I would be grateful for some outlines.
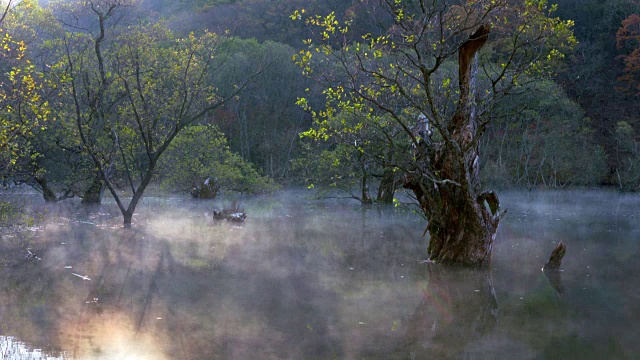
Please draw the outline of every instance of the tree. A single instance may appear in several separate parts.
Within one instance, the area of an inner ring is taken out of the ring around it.
[[[492,186],[506,186],[525,187],[529,189],[538,187],[559,188],[570,186],[594,186],[600,184],[607,173],[606,160],[603,148],[597,144],[590,119],[586,118],[583,111],[578,104],[570,99],[559,85],[551,81],[543,81],[532,85],[526,92],[511,97],[510,101],[502,103],[495,109],[492,122],[488,126],[481,144],[484,153],[485,165],[481,170],[483,180]]]
[[[256,165],[265,174],[275,179],[284,179],[290,175],[291,161],[299,152],[299,133],[308,128],[310,121],[308,114],[298,107],[292,106],[300,93],[313,86],[307,78],[301,75],[296,65],[289,61],[295,50],[288,46],[270,41],[260,43],[254,39],[233,39],[222,42],[219,49],[226,64],[223,71],[217,72],[215,79],[219,93],[223,96],[233,91],[233,86],[244,79],[252,70],[264,63],[270,63],[243,91],[241,95],[232,99],[215,113],[211,120],[227,137],[230,148],[244,159]]]
[[[275,41],[297,47],[301,44],[302,39],[312,35],[305,28],[289,21],[287,17],[297,8],[304,7],[315,14],[329,14],[332,10],[342,14],[350,7],[352,7],[351,1],[335,0],[288,0],[284,1],[262,0],[208,0],[204,1],[198,0],[187,0],[182,3],[190,10],[179,14],[170,7],[162,12],[170,11],[171,17],[187,17],[189,22],[183,20],[179,26],[188,31],[198,31],[203,28],[212,29],[218,31],[228,30],[235,36],[246,38],[254,38],[262,42],[267,40]]]
[[[24,172],[28,172],[30,177],[34,175],[33,167],[39,155],[34,149],[32,141],[34,137],[34,133],[45,127],[47,122],[52,117],[50,105],[48,100],[57,89],[45,72],[39,71],[33,63],[27,58],[27,44],[24,36],[13,36],[20,33],[22,28],[20,22],[15,20],[25,10],[34,6],[30,1],[20,2],[9,1],[0,9],[0,151],[0,173],[5,181],[19,176]],[[36,172],[36,179],[41,173]]]
[[[23,50],[20,55],[21,69],[3,72],[14,79],[5,83],[5,90],[11,89],[12,95],[5,104],[16,111],[7,112],[15,127],[16,123],[31,124],[29,131],[20,131],[16,133],[20,151],[14,154],[9,166],[4,169],[3,174],[5,180],[18,184],[27,184],[43,194],[45,201],[55,201],[81,194],[85,190],[86,177],[91,177],[93,166],[88,164],[89,157],[81,152],[78,144],[70,140],[69,130],[74,128],[68,125],[68,117],[61,113],[61,100],[65,99],[61,84],[62,79],[56,77],[55,64],[60,62],[55,48],[63,34],[62,29],[49,10],[40,7],[33,0],[25,0],[15,5],[5,19],[3,26],[6,32],[12,34],[10,39],[5,37],[8,41],[19,45]],[[20,80],[33,80],[33,85],[29,87],[15,81]],[[29,100],[34,101],[29,111]]]
[[[323,125],[324,129],[336,130],[330,134],[313,129],[303,132],[302,136],[315,141],[306,144],[304,155],[295,161],[295,169],[301,172],[308,187],[319,189],[321,197],[345,197],[338,194],[346,194],[346,197],[357,200],[364,204],[375,202],[388,204],[393,202],[395,191],[402,186],[402,175],[396,165],[405,161],[410,154],[406,136],[402,140],[402,131],[392,126],[393,120],[388,117],[371,118],[367,127],[360,119],[345,112],[328,120]],[[373,193],[376,187],[378,191],[375,197]],[[398,159],[401,155],[404,159]]]
[[[276,190],[276,186],[270,178],[260,175],[251,163],[246,162],[237,154],[231,151],[223,134],[214,125],[194,125],[187,128],[178,135],[167,150],[166,155],[161,158],[158,165],[158,171],[162,187],[168,190],[177,191],[191,192],[194,197],[202,197],[202,191],[193,192],[194,190],[211,189],[211,194],[205,197],[214,198],[219,190],[225,190],[257,194]]]
[[[319,198],[329,198],[333,197],[354,199],[364,204],[369,204],[373,202],[370,183],[371,171],[368,163],[363,158],[363,153],[359,151],[355,144],[335,144],[327,146],[322,150],[318,148],[317,144],[309,144],[301,156],[294,163],[294,169],[305,182],[309,189],[317,189]]]
[[[618,55],[626,55],[632,50],[631,46],[617,50],[615,39],[623,21],[631,15],[640,13],[640,3],[636,0],[557,0],[559,17],[563,19],[571,19],[575,21],[574,33],[578,41],[574,51],[567,59],[566,67],[560,69],[558,81],[565,89],[570,97],[579,103],[585,111],[587,117],[591,119],[595,132],[596,141],[603,147],[607,155],[609,171],[605,182],[611,186],[620,182],[616,174],[623,170],[617,160],[617,150],[616,129],[618,121],[626,121],[638,131],[637,114],[640,110],[640,104],[635,98],[634,92],[629,83],[618,80],[624,73],[624,64]]]
[[[79,2],[69,7],[62,6],[58,12],[69,31],[65,38],[65,66],[69,79],[68,83],[72,99],[72,111],[83,149],[90,155],[98,172],[122,212],[125,226],[130,226],[135,208],[153,177],[159,160],[178,134],[190,125],[195,123],[236,95],[246,84],[240,84],[225,100],[215,95],[215,89],[210,82],[211,74],[216,71],[216,50],[221,38],[215,34],[207,32],[198,37],[192,34],[184,38],[177,38],[161,23],[151,25],[140,20],[132,3],[124,0],[95,0]],[[122,199],[124,194],[132,196],[128,204]],[[120,192],[119,188],[127,188],[127,192]]]
[[[0,8],[0,25],[2,25],[7,15],[11,9],[12,3],[13,2],[12,0],[8,0],[5,5],[4,0],[1,4],[0,2],[1,7]]]
[[[640,94],[640,15],[636,14],[632,14],[624,20],[616,35],[617,44],[617,48],[626,52],[621,57],[624,63],[624,74],[619,79],[627,85],[627,89],[636,95]]]
[[[616,145],[615,158],[617,164],[616,171],[616,176],[620,190],[627,190],[638,191],[640,188],[640,166],[638,166],[640,158],[640,144],[636,139],[635,131],[631,125],[625,121],[619,121],[616,127],[615,134]]]
[[[393,24],[382,37],[364,36],[364,43],[346,43],[338,50],[326,44],[310,45],[311,49],[301,51],[295,59],[304,72],[324,83],[327,100],[324,110],[313,112],[316,124],[314,129],[319,138],[331,136],[330,120],[342,113],[354,114],[366,126],[375,128],[384,114],[394,120],[391,127],[383,127],[381,131],[391,133],[392,128],[399,128],[414,148],[414,156],[404,163],[395,165],[405,173],[404,186],[412,191],[429,222],[427,229],[430,235],[429,258],[436,262],[477,266],[489,264],[493,240],[502,215],[497,194],[481,190],[479,171],[480,153],[479,142],[497,103],[526,84],[551,74],[551,70],[574,41],[570,29],[571,23],[551,17],[556,6],[548,6],[546,1],[494,1],[484,0],[424,2],[380,0],[368,2],[370,6],[382,7]],[[325,40],[348,32],[348,24],[341,25],[333,15],[309,17],[306,22],[318,29]],[[420,114],[428,119],[434,134],[429,136],[415,127]],[[329,59],[336,64],[334,71],[314,73],[314,68]],[[302,18],[302,12],[295,12],[292,18]]]

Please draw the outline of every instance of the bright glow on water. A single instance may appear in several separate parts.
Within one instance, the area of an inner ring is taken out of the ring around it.
[[[427,239],[420,238],[426,224],[415,215],[392,208],[364,207],[352,202],[307,200],[298,193],[243,201],[248,217],[244,225],[212,221],[212,211],[221,202],[181,201],[152,198],[143,200],[132,229],[123,229],[117,209],[111,203],[89,210],[72,201],[47,208],[46,228],[3,237],[0,276],[0,342],[2,351],[24,351],[24,355],[4,358],[127,359],[357,359],[457,358],[472,359],[518,358],[639,358],[640,346],[635,337],[640,333],[640,242],[640,197],[609,192],[560,193],[503,193],[502,204],[510,210],[495,240],[492,271],[457,270],[420,262],[426,255]],[[556,289],[540,269],[559,240],[569,247]],[[28,248],[41,260],[25,257]]]
[[[41,349],[30,349],[23,343],[12,337],[0,336],[0,359],[6,360],[17,359],[46,360],[61,360],[63,357],[50,356],[42,353]]]

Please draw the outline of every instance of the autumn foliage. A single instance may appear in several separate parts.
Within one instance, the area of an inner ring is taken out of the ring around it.
[[[637,94],[640,93],[640,15],[636,14],[632,14],[623,21],[621,26],[616,35],[616,40],[617,48],[625,53],[620,56],[624,64],[624,74],[618,78],[626,84],[621,89]]]

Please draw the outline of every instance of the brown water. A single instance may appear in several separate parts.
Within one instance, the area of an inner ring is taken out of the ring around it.
[[[509,211],[498,232],[491,271],[454,270],[423,262],[428,240],[420,238],[426,224],[413,213],[391,208],[363,207],[354,202],[308,200],[298,194],[275,197],[242,200],[249,218],[243,226],[211,220],[212,209],[221,202],[195,202],[176,199],[147,199],[141,204],[132,229],[124,229],[112,203],[88,210],[74,202],[42,207],[49,214],[41,228],[3,236],[0,269],[0,359],[471,359],[585,359],[640,358],[640,278],[640,197],[609,192],[505,193],[501,199]],[[555,289],[540,269],[559,240],[569,245],[560,279],[555,279]],[[40,259],[25,259],[27,247]]]

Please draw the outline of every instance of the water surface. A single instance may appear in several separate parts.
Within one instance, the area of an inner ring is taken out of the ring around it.
[[[640,344],[635,340],[640,331],[639,231],[640,197],[609,192],[570,192],[518,193],[503,193],[502,204],[510,210],[497,235],[491,271],[459,270],[423,263],[429,239],[421,237],[426,223],[410,211],[381,207],[363,207],[353,201],[310,201],[301,193],[242,200],[249,219],[242,225],[211,220],[212,209],[223,203],[150,198],[141,204],[132,229],[123,229],[116,208],[110,204],[88,209],[73,201],[51,206],[37,205],[48,214],[41,227],[3,236],[0,269],[0,359],[406,359],[485,359],[508,358],[531,359],[640,358]],[[553,285],[540,269],[559,240],[569,246],[559,281]],[[27,248],[36,256],[27,258]]]

